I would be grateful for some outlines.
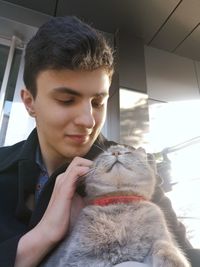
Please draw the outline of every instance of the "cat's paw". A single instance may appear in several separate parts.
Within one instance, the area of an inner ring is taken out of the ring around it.
[[[171,255],[171,256],[170,258],[167,254],[166,256],[162,256],[164,257],[154,259],[153,263],[153,267],[191,267],[191,265],[186,261],[179,258],[175,257]]]
[[[153,261],[153,267],[191,267],[190,263],[187,260],[180,250],[173,246],[171,246],[164,241],[165,242],[159,242],[154,246]]]

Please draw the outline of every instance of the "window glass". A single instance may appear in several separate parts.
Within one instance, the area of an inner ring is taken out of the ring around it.
[[[12,62],[9,78],[6,90],[4,103],[3,106],[3,110],[1,119],[0,140],[0,146],[4,145],[4,143],[6,135],[12,104],[14,94],[15,90],[16,82],[18,75],[19,68],[21,57],[22,52],[18,49],[15,49],[15,51]],[[2,45],[0,45],[0,74],[1,84],[2,84],[4,73],[6,66],[9,51],[9,47]]]
[[[200,126],[199,121],[200,107],[200,103],[199,99],[194,101],[180,101],[168,103],[161,103],[149,101],[150,131],[150,141],[153,151],[157,157],[159,172],[163,179],[163,188],[170,199],[171,199],[174,210],[175,210],[179,220],[181,220],[186,227],[187,236],[191,243],[196,248],[200,248],[200,230],[199,226],[200,222],[200,196],[199,192],[200,184],[200,170],[199,166],[200,152]]]

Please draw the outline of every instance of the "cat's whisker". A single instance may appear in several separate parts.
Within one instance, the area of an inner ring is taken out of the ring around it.
[[[147,162],[157,162],[154,160],[147,160]]]
[[[79,175],[79,180],[86,178],[85,177],[96,169],[96,167],[92,167],[94,168],[90,168],[90,170],[84,174],[80,176]]]
[[[169,169],[170,171],[170,167],[167,167],[163,165],[157,166],[157,169],[160,170],[165,169]]]

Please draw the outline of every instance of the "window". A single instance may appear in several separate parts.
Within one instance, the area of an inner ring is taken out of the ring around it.
[[[200,156],[200,126],[199,122],[200,106],[200,101],[184,101],[165,103],[151,102],[149,104],[150,124],[150,141],[153,152],[157,153],[159,159],[161,155],[159,164],[160,168],[161,176],[163,176],[164,181],[163,185],[167,195],[171,199],[173,207],[178,217],[183,223],[186,226],[187,236],[191,243],[196,248],[200,248],[200,232],[199,228],[200,218],[200,196],[199,192],[200,184],[200,166],[199,162]]]
[[[21,50],[16,48],[17,44],[16,38],[15,37],[10,41],[0,39],[0,75],[0,83],[1,87],[0,96],[0,126],[1,124],[0,133],[0,146],[4,145],[9,119],[11,109],[15,90],[16,82],[18,75],[19,68],[21,57],[22,52]]]

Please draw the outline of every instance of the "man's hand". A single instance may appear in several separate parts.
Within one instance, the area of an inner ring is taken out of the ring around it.
[[[61,240],[66,233],[69,227],[69,223],[71,206],[74,195],[76,188],[77,183],[79,178],[88,172],[92,163],[92,161],[79,157],[75,157],[72,161],[68,167],[65,172],[57,176],[54,188],[49,204],[45,213],[41,221],[38,226],[41,227],[43,232],[47,234],[49,239],[51,236],[52,242],[57,242]]]
[[[68,167],[65,172],[57,176],[53,192],[48,206],[40,222],[29,232],[22,237],[19,242],[17,250],[17,254],[16,258],[15,267],[33,267],[38,265],[39,263],[45,256],[66,234],[69,228],[70,218],[71,209],[73,204],[77,206],[77,199],[73,202],[74,194],[75,196],[76,185],[80,177],[84,175],[89,171],[92,161],[79,157],[75,157],[72,161]],[[80,207],[80,200],[78,206]]]

